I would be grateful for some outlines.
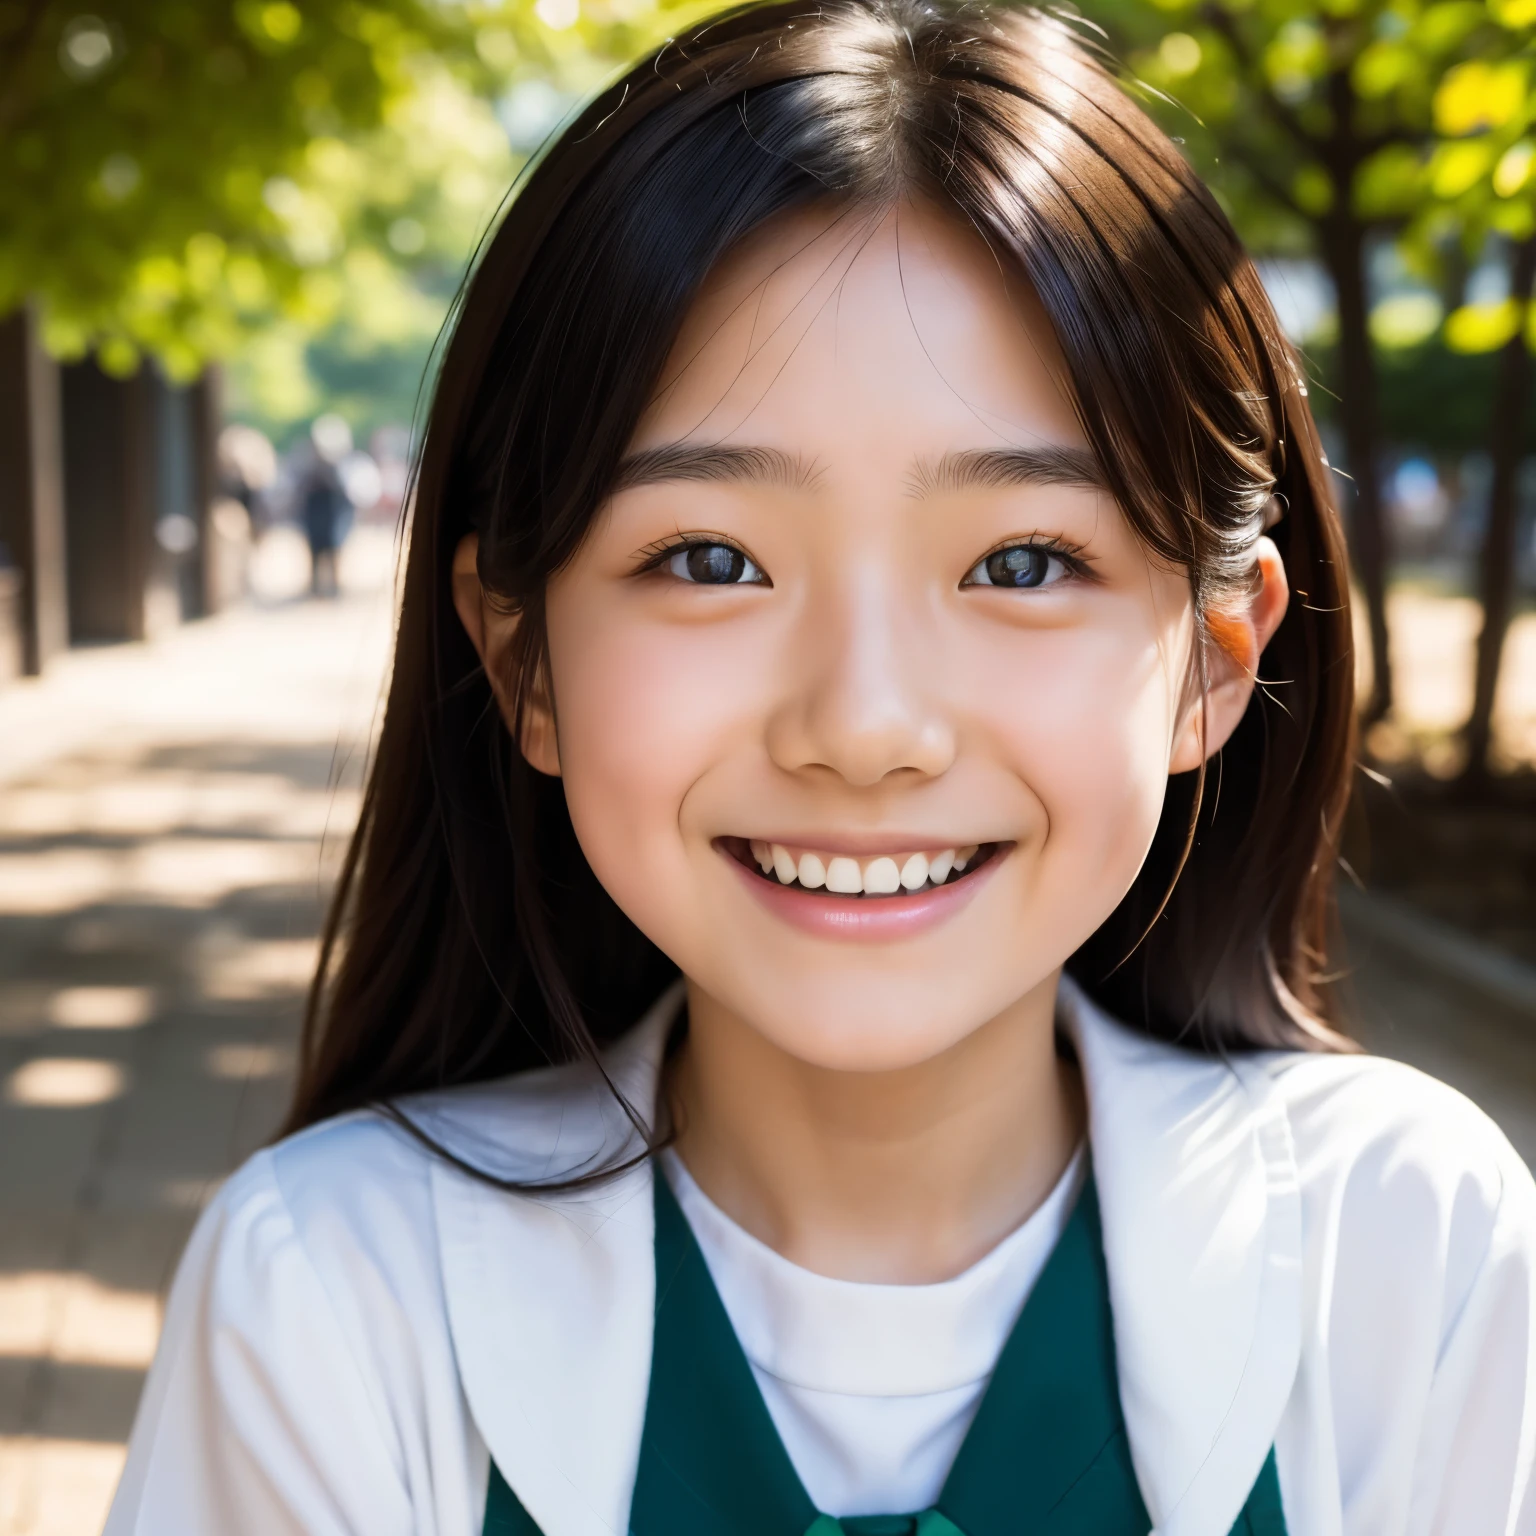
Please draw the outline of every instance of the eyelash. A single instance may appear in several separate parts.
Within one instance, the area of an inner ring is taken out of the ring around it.
[[[1057,538],[1036,536],[1020,540],[1005,541],[984,553],[968,570],[961,586],[996,586],[1003,590],[1033,590],[1035,587],[1013,587],[1003,583],[970,581],[971,574],[985,567],[994,557],[1015,550],[1037,551],[1060,562],[1064,568],[1064,579],[1095,579],[1091,563],[1081,555],[1082,546]]]
[[[762,576],[762,581],[718,583],[697,582],[693,585],[757,585],[771,587],[772,583],[758,562],[736,541],[725,536],[708,534],[692,534],[659,541],[640,550],[640,562],[634,571],[637,576],[661,571],[677,555],[698,548],[721,547],[732,551],[741,557],[745,563]]]
[[[661,570],[677,555],[693,549],[717,546],[734,551],[752,568],[762,574],[762,582],[719,583],[723,585],[773,585],[762,568],[741,545],[726,536],[694,534],[658,541],[642,550],[635,574],[644,575]],[[1036,550],[1061,562],[1068,578],[1093,579],[1092,564],[1081,555],[1082,546],[1057,538],[1031,537],[1002,543],[985,552],[967,571],[966,577],[983,566],[995,556],[1016,549]],[[974,582],[964,579],[961,586],[995,585],[1004,590],[1031,590],[1031,588],[1008,587],[996,582]]]

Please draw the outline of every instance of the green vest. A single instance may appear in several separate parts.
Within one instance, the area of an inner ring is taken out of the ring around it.
[[[1151,1526],[1134,1474],[1118,1393],[1111,1316],[1095,1189],[1091,1178],[1007,1342],[935,1508],[918,1514],[834,1519],[816,1511],[782,1445],[686,1219],[659,1169],[655,1181],[656,1306],[651,1378],[630,1520],[630,1536],[1148,1536]],[[1230,1536],[1286,1536],[1275,1459],[1271,1452]],[[494,1464],[482,1536],[543,1536]]]

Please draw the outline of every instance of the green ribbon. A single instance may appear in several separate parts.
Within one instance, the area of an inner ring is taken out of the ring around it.
[[[966,1536],[956,1525],[935,1508],[916,1515],[900,1516],[871,1516],[845,1517],[841,1520],[822,1514],[808,1529],[804,1536]]]

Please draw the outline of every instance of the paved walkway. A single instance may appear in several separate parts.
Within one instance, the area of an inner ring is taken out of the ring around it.
[[[1482,973],[1479,983],[1449,973],[1434,952],[1441,945],[1424,945],[1419,923],[1398,925],[1391,911],[1364,913],[1358,905],[1346,914],[1347,1005],[1353,1034],[1374,1052],[1410,1062],[1464,1092],[1496,1120],[1527,1163],[1536,1168],[1536,1005],[1530,1001],[1536,970],[1511,966],[1493,951],[1460,970]],[[1504,984],[1510,970],[1523,970],[1519,1001],[1508,995],[1517,989]],[[1441,927],[1442,944],[1459,940]]]
[[[188,627],[158,644],[72,654],[43,682],[0,692],[0,1536],[92,1536],[100,1528],[160,1321],[161,1298],[198,1209],[219,1180],[267,1137],[279,1117],[327,879],[355,815],[362,754],[379,694],[391,623],[388,592],[379,585],[336,601],[244,611]]]
[[[162,1296],[196,1213],[221,1178],[269,1134],[280,1113],[326,882],[355,813],[361,761],[386,662],[390,611],[375,547],[370,582],[360,577],[344,600],[253,609],[190,627],[155,645],[72,654],[47,680],[0,693],[0,1536],[91,1536],[100,1528],[160,1321]],[[1473,1093],[1499,1118],[1528,1158],[1536,1158],[1536,1018],[1489,1001],[1404,954],[1386,928],[1358,944],[1356,983],[1365,1030],[1376,1047],[1420,1061]]]

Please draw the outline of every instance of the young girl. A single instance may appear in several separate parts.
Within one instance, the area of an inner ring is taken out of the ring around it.
[[[1215,200],[1067,25],[1038,13],[943,8],[926,0],[824,0],[734,12],[667,45],[589,109],[535,166],[478,266],[438,386],[420,475],[388,716],[328,938],[288,1136],[239,1171],[205,1214],[182,1264],[108,1531],[114,1536],[838,1536],[1317,1536],[1536,1531],[1536,1190],[1506,1141],[1469,1103],[1412,1071],[1351,1053],[1329,1022],[1324,939],[1351,758],[1351,650],[1344,548],[1298,362]]]

